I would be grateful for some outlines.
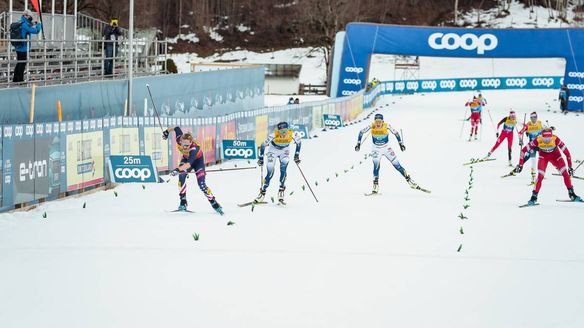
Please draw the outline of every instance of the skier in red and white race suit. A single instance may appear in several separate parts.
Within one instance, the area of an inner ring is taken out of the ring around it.
[[[512,154],[513,134],[515,127],[517,123],[515,111],[511,110],[508,116],[504,117],[497,125],[497,131],[502,124],[503,124],[503,128],[500,134],[497,132],[496,135],[498,139],[495,144],[492,148],[487,154],[486,158],[489,158],[491,155],[505,139],[507,139],[508,147],[508,153],[509,165],[512,166]]]
[[[529,143],[522,149],[519,163],[514,170],[515,174],[521,172],[525,161],[524,157],[531,149],[538,149],[538,174],[535,186],[528,204],[533,205],[537,202],[537,198],[542,184],[548,163],[551,163],[559,172],[563,177],[565,186],[568,190],[569,196],[572,201],[583,201],[580,197],[575,194],[571,180],[573,173],[572,162],[570,153],[568,149],[560,138],[554,135],[550,128],[545,128],[542,133]],[[560,149],[566,157],[568,166],[562,157]]]
[[[473,99],[469,101],[465,104],[466,107],[470,107],[471,115],[467,120],[471,120],[471,126],[470,135],[468,141],[472,141],[471,140],[474,133],[474,140],[477,140],[479,124],[481,123],[481,119],[482,103],[480,99],[473,97]]]

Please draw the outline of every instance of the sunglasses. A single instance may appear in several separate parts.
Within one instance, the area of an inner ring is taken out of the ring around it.
[[[537,119],[537,116],[532,116],[529,118],[533,119]]]
[[[187,148],[191,146],[190,142],[189,144],[181,144],[182,149],[183,148]]]

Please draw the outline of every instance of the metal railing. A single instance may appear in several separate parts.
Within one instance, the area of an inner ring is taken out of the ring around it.
[[[43,85],[72,83],[106,79],[126,79],[129,67],[128,56],[130,46],[128,40],[110,41],[93,39],[69,41],[47,40],[37,40],[29,41],[29,49],[25,72],[24,81],[19,83],[12,82],[14,69],[18,62],[10,39],[0,39],[0,88],[20,87],[32,84]],[[135,76],[167,74],[166,63],[168,49],[166,41],[139,39],[134,39],[134,49],[133,72]],[[112,61],[112,75],[105,75],[105,65],[107,59]],[[114,47],[114,57],[106,58],[105,46]]]

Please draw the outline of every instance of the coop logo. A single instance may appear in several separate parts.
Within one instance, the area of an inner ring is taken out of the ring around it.
[[[568,84],[567,87],[568,89],[575,90],[584,90],[584,84]]]
[[[437,82],[435,81],[423,81],[421,86],[423,90],[435,90],[437,87]]]
[[[584,78],[584,72],[577,72],[571,71],[573,72],[569,72],[568,75],[569,77],[578,78]]]
[[[341,115],[334,115],[324,114],[323,117],[323,124],[327,127],[337,127],[342,126],[342,120],[340,116]]]
[[[386,90],[391,93],[392,91],[393,93],[394,88],[394,84],[391,82],[390,82],[386,84]]]
[[[440,87],[443,89],[449,89],[453,90],[456,86],[456,81],[454,80],[443,80],[441,81],[440,82]]]
[[[295,134],[302,139],[308,139],[308,129],[306,125],[302,124],[295,124],[297,125],[292,125],[291,127]]]
[[[348,96],[353,95],[357,93],[356,91],[343,90],[341,93],[343,96]]]
[[[417,91],[419,87],[419,83],[417,82],[407,82],[406,85],[407,90],[412,90]]]
[[[553,78],[534,78],[532,81],[533,86],[542,86],[549,87],[553,85],[554,83],[554,82]]]
[[[511,79],[507,79],[505,82],[506,86],[511,87],[518,87],[522,88],[526,86],[527,84],[527,79],[523,78],[513,78]]]
[[[350,73],[355,73],[359,74],[363,72],[365,70],[361,67],[346,67],[345,70],[345,72]]]
[[[150,156],[112,156],[109,157],[110,171],[112,182],[119,183],[142,183],[149,182],[154,183],[158,181],[157,172]]]
[[[350,84],[357,85],[361,85],[362,81],[361,79],[345,79],[342,81],[346,84],[352,85]]]
[[[116,179],[116,180],[121,179],[138,179],[143,182],[152,176],[152,171],[148,168],[131,168],[125,167],[127,168],[118,168],[114,171]]]
[[[469,51],[476,50],[477,54],[483,54],[487,51],[495,49],[498,44],[498,39],[492,34],[483,34],[479,36],[469,33],[461,35],[453,33],[433,33],[428,39],[428,43],[431,48],[438,50],[455,50],[459,48]]]
[[[584,101],[584,97],[580,96],[570,96],[569,99],[569,101],[580,103]]]
[[[459,86],[462,88],[470,88],[475,89],[478,84],[477,80],[475,79],[464,79],[459,81]]]
[[[498,88],[501,84],[501,80],[499,79],[483,79],[481,82],[481,86],[484,87],[489,87]]]
[[[395,90],[398,91],[404,91],[405,89],[405,83],[403,82],[396,82],[395,85]]]
[[[256,158],[255,140],[223,140],[223,155],[224,159],[245,159]]]
[[[24,162],[19,164],[19,181],[24,182],[28,180],[33,180],[37,178],[44,178],[48,176],[48,169],[47,160],[43,160],[41,161],[32,161]]]

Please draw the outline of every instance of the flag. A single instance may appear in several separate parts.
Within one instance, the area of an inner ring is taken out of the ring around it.
[[[41,25],[43,21],[42,18],[42,14],[40,5],[39,0],[31,0],[32,5],[38,15],[41,22]],[[44,32],[44,26],[41,26],[42,30],[43,39],[45,39]]]

